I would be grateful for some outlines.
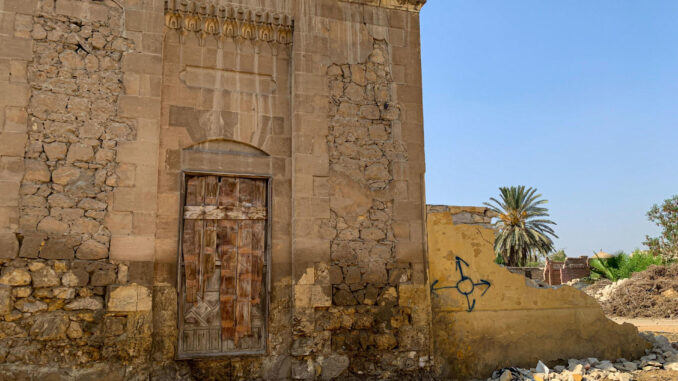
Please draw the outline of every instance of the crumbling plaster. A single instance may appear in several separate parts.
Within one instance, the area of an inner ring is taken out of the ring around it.
[[[551,365],[572,358],[596,357],[601,359],[636,358],[644,354],[647,343],[639,336],[636,328],[629,324],[620,325],[605,317],[596,300],[571,286],[564,286],[557,289],[541,289],[530,287],[522,275],[514,274],[494,263],[494,230],[487,226],[492,218],[487,209],[481,207],[429,206],[427,217],[428,258],[431,283],[431,304],[433,320],[433,348],[436,376],[447,379],[487,378],[494,370],[509,366],[534,367],[539,360]],[[472,288],[466,283],[458,283],[461,279],[460,267],[464,275],[477,285]],[[471,219],[458,219],[459,215],[472,215]]]

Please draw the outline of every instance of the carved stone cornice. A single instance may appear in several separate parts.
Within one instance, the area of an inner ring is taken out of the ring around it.
[[[221,41],[225,38],[239,39],[288,45],[292,43],[292,38],[294,22],[290,16],[271,12],[267,10],[254,10],[232,5],[217,5],[209,2],[196,0],[165,0],[165,26],[170,29],[178,31],[181,37],[194,32],[198,37],[202,46],[205,39],[211,36]]]
[[[342,1],[352,3],[357,3],[361,4],[381,7],[393,9],[397,9],[418,12],[423,7],[427,0],[339,0]]]

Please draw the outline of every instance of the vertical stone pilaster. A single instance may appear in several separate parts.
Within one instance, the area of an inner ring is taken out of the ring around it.
[[[121,167],[116,179],[124,182],[114,191],[112,213],[112,220],[125,221],[125,225],[111,236],[111,259],[151,262],[155,261],[156,245],[156,220],[158,205],[158,182],[159,138],[161,111],[162,67],[162,40],[164,24],[163,4],[159,0],[126,5],[124,9],[124,31],[123,35],[134,42],[134,48],[124,53],[122,57],[122,74],[123,88],[119,100],[119,112],[121,116],[135,120],[137,128],[136,139],[122,144],[118,149],[118,155]]]
[[[399,57],[410,55],[415,62],[419,56],[418,30],[414,29],[418,14],[406,10],[411,5],[383,4],[376,2],[301,1],[297,4],[294,48],[293,126],[294,206],[293,223],[294,311],[295,316],[292,377],[301,379],[312,378],[315,373],[327,378],[370,369],[374,377],[389,371],[395,374],[426,374],[428,367],[430,315],[427,311],[428,300],[423,231],[423,122],[405,125],[405,112],[421,113],[421,93],[400,94],[400,84],[405,84],[405,64]],[[412,88],[421,88],[421,79],[415,79]],[[417,357],[416,365],[408,363],[407,356]]]
[[[30,89],[27,78],[27,65],[33,55],[33,42],[31,36],[33,17],[37,2],[11,0],[0,3],[0,258],[16,258],[19,254],[19,242],[20,196],[20,184],[24,174],[24,148],[28,139],[28,129],[27,107],[29,101]],[[35,176],[44,181],[49,181],[49,172],[45,172],[46,168],[34,166],[29,163]]]

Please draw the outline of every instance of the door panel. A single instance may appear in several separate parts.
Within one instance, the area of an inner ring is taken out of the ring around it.
[[[268,208],[267,201],[267,180],[221,176],[192,176],[187,176],[182,241],[182,266],[180,272],[179,357],[263,351],[265,348],[265,286]]]

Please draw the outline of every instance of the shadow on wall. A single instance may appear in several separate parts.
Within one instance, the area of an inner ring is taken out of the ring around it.
[[[593,357],[615,359],[620,357],[636,358],[644,354],[647,343],[639,336],[636,328],[629,324],[620,325],[606,318],[597,302],[586,294],[568,286],[557,289],[538,289],[528,286],[525,278],[494,263],[493,243],[494,239],[490,211],[483,207],[427,206],[427,221],[428,256],[431,287],[435,371],[440,378],[451,379],[486,378],[496,369],[510,366],[533,367],[539,360],[552,364],[572,358]]]

